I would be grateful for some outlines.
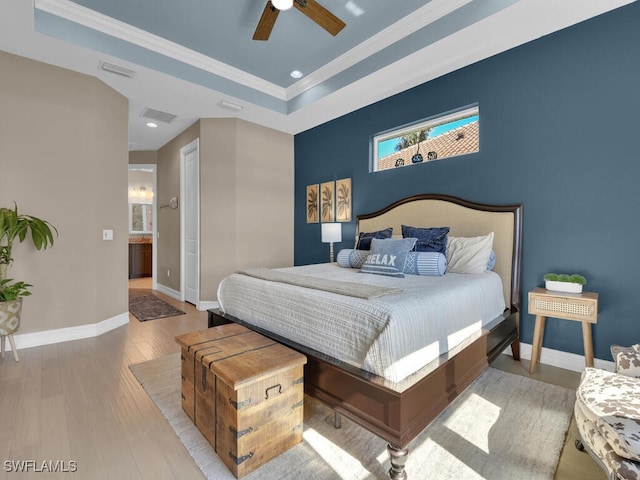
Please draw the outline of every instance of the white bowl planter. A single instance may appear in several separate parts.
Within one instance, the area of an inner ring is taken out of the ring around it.
[[[578,283],[569,282],[555,281],[545,280],[545,288],[548,290],[564,292],[571,293],[581,293],[582,291],[583,285]]]

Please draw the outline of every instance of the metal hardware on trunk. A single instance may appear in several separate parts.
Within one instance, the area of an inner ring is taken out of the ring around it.
[[[241,402],[237,402],[229,397],[229,401],[232,406],[237,410],[238,410],[250,404],[251,404],[251,398],[245,400]]]
[[[292,405],[291,409],[293,410],[297,408],[302,407],[304,403],[304,399],[301,400]]]
[[[233,426],[229,426],[229,431],[238,439],[247,434],[252,432],[254,428],[250,427],[241,431],[237,431]]]
[[[252,452],[246,455],[240,457],[236,457],[232,452],[229,452],[229,454],[230,458],[234,461],[236,465],[239,465],[248,459],[252,457],[254,453]]]
[[[269,387],[265,390],[265,399],[269,399],[269,391],[275,388],[278,388],[278,394],[282,393],[282,385],[280,384],[276,384],[276,385]]]
[[[203,392],[206,391],[206,374],[207,368],[204,366],[206,365],[201,365],[202,369],[202,376],[201,380],[202,388]]]
[[[296,380],[292,382],[292,385],[302,384],[304,381],[304,377],[301,377]]]

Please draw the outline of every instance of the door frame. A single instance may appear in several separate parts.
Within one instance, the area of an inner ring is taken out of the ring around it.
[[[152,230],[152,290],[158,290],[157,275],[157,241],[158,237],[157,232],[157,224],[158,210],[156,197],[157,189],[157,164],[128,164],[128,170],[152,170],[152,187],[153,191],[152,204],[152,216],[153,214]]]
[[[195,150],[198,158],[197,165],[196,179],[198,186],[198,194],[196,197],[196,228],[197,232],[196,236],[197,240],[196,255],[196,303],[195,305],[198,309],[200,301],[200,203],[199,180],[200,167],[199,146],[199,138],[180,148],[180,249],[180,300],[184,302],[186,295],[186,244],[185,240],[186,232],[186,174],[185,176],[186,156]]]

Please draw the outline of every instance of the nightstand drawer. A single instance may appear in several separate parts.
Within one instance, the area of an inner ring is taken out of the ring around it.
[[[560,294],[556,295],[547,290],[544,294],[529,292],[529,313],[549,317],[555,317],[580,321],[585,321],[591,323],[596,323],[597,319],[597,297],[594,298],[587,294]]]

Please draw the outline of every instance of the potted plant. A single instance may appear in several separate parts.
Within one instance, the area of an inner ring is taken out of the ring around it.
[[[572,293],[581,293],[583,287],[587,282],[584,276],[577,274],[562,274],[548,273],[544,275],[545,285],[545,289],[550,290]]]
[[[2,349],[3,353],[5,337],[8,336],[14,353],[14,358],[18,362],[18,356],[12,334],[19,328],[22,305],[22,298],[31,294],[28,289],[31,285],[24,282],[13,282],[6,278],[8,266],[13,263],[12,249],[15,242],[20,243],[24,241],[29,233],[33,244],[38,251],[53,245],[54,241],[54,231],[57,236],[57,229],[46,221],[33,216],[20,214],[16,202],[13,208],[0,207],[0,335],[2,339]]]
[[[5,350],[5,337],[8,336],[12,349],[15,361],[19,360],[16,347],[13,337],[13,333],[19,328],[20,322],[23,297],[31,295],[31,292],[27,289],[32,286],[24,282],[15,282],[11,279],[2,279],[0,282],[0,335],[2,338],[1,350],[3,355]]]
[[[12,254],[12,250],[14,242],[22,243],[27,237],[27,235],[30,231],[33,245],[37,250],[41,250],[53,245],[54,241],[54,231],[57,236],[57,229],[52,225],[46,221],[30,215],[19,214],[17,205],[14,201],[14,208],[8,208],[4,207],[0,208],[0,280],[6,279],[7,271],[8,266],[13,262]]]

